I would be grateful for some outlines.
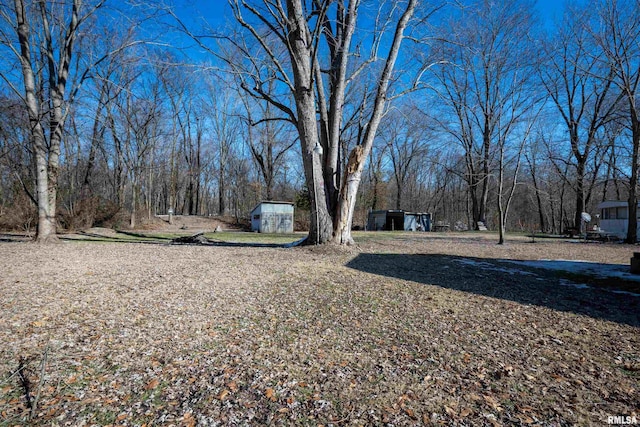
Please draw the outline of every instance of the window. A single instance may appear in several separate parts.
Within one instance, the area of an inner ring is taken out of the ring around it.
[[[628,211],[627,207],[618,207],[617,210],[617,218],[620,219],[628,219]]]
[[[253,218],[255,220],[260,220],[260,215],[254,215]]]
[[[608,219],[615,219],[617,218],[616,213],[616,208],[609,208],[605,210],[608,212]]]

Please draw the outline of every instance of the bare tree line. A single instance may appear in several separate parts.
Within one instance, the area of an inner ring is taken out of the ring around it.
[[[0,75],[0,223],[7,227],[36,227],[38,241],[53,240],[58,227],[79,228],[110,222],[132,227],[168,210],[191,215],[232,215],[242,219],[260,199],[295,199],[309,207],[310,242],[350,244],[352,227],[364,225],[368,210],[389,208],[434,212],[435,219],[461,229],[478,228],[480,222],[499,231],[501,243],[507,230],[558,232],[580,226],[580,214],[606,199],[628,200],[630,211],[629,241],[635,241],[640,121],[636,103],[640,69],[640,3],[615,0],[566,7],[563,17],[553,24],[542,24],[531,1],[433,3],[402,0],[363,2],[356,0],[230,1],[230,22],[202,27],[179,19],[173,10],[152,5],[142,8],[108,1],[49,1],[1,0],[0,47],[4,60]],[[182,50],[170,40],[192,40],[200,53]]]

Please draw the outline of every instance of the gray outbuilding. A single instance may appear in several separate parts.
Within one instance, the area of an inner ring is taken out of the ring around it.
[[[429,213],[406,212],[402,210],[379,210],[375,211],[370,211],[368,216],[367,231],[378,231],[382,230],[389,231],[431,231],[432,225],[432,215]]]
[[[294,205],[292,202],[274,201],[263,201],[254,208],[251,212],[251,227],[252,231],[256,231],[262,233],[293,233],[294,229]]]

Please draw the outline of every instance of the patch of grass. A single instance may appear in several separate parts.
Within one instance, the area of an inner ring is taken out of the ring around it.
[[[117,419],[117,412],[112,410],[108,409],[96,412],[92,412],[92,410],[87,410],[85,415],[92,416],[94,422],[100,425],[111,425],[115,423]]]
[[[353,238],[356,243],[373,242],[381,241],[402,240],[406,239],[408,237],[413,237],[426,236],[431,233],[414,232],[398,231],[355,231],[351,233]]]
[[[306,237],[307,233],[300,232],[298,233],[274,234],[246,232],[217,232],[215,233],[205,233],[204,236],[208,239],[215,241],[220,241],[234,243],[254,243],[277,244],[285,244],[297,241]]]
[[[137,232],[119,231],[109,236],[104,236],[92,234],[66,239],[72,241],[94,242],[101,243],[168,243],[177,238],[192,236],[196,233],[190,232],[175,233],[171,232]],[[297,241],[306,237],[307,233],[300,232],[296,233],[278,234],[272,234],[245,232],[210,232],[203,235],[208,239],[214,241],[230,243],[263,244],[287,244]]]
[[[155,240],[171,240],[176,237],[184,235],[191,235],[188,233],[183,234],[175,233],[145,233],[135,232],[121,231],[117,231],[116,236],[120,239],[138,239],[142,241]]]

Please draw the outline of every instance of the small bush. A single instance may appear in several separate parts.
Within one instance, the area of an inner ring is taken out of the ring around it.
[[[60,210],[58,214],[58,220],[62,228],[70,231],[86,229],[95,226],[104,226],[112,221],[119,211],[119,207],[114,203],[100,197],[93,196],[82,199],[75,203],[72,209],[68,209]]]
[[[22,191],[17,191],[14,195],[9,206],[4,206],[0,212],[0,229],[11,231],[23,231],[30,232],[36,229],[37,225],[37,208],[29,197]]]

